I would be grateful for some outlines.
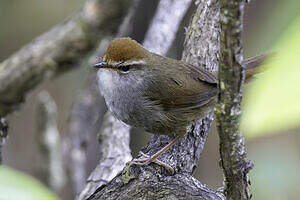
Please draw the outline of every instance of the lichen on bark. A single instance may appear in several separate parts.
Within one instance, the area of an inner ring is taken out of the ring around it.
[[[239,121],[241,114],[242,86],[243,85],[245,73],[242,64],[243,59],[242,32],[242,20],[244,8],[244,0],[220,0],[220,24],[221,28],[220,37],[220,51],[219,74],[219,101],[215,108],[215,113],[217,126],[220,139],[220,154],[221,160],[220,164],[225,176],[225,188],[224,192],[227,199],[236,200],[246,200],[250,199],[248,172],[252,168],[252,164],[246,161],[246,153],[244,139],[239,129]]]

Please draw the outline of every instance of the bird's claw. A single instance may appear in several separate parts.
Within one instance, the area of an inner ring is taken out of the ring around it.
[[[173,174],[176,172],[174,170],[170,165],[158,160],[159,159],[152,159],[152,157],[142,152],[139,153],[143,156],[140,158],[133,159],[130,163],[132,164],[139,165],[147,165],[151,163],[152,162],[157,164],[161,166],[162,166]]]

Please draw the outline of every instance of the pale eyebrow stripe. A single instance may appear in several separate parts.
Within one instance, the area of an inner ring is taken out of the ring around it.
[[[146,64],[146,62],[142,60],[138,60],[140,61],[132,61],[125,64],[129,65],[133,65]]]
[[[139,61],[124,62],[120,62],[110,63],[110,65],[117,66],[132,65],[141,65],[146,64],[146,62],[142,60],[137,60]]]

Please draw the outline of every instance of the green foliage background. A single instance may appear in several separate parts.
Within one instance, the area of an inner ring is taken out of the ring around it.
[[[6,167],[1,167],[0,165],[0,199],[3,200],[58,200],[59,198],[38,181],[28,175],[11,169]]]
[[[241,127],[244,133],[249,137],[254,137],[299,127],[300,121],[300,14],[283,34],[274,48],[277,53],[269,59],[263,67],[266,70],[256,77],[258,79],[249,85],[249,91],[247,92],[244,104],[244,111],[241,124]]]

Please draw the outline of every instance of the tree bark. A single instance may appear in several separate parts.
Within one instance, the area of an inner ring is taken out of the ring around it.
[[[220,38],[220,51],[221,53],[219,67],[219,102],[216,107],[215,111],[217,122],[217,126],[220,139],[220,152],[221,160],[220,164],[223,170],[225,177],[225,188],[224,192],[228,200],[247,200],[251,198],[249,191],[249,187],[250,182],[247,174],[252,167],[251,163],[245,161],[246,154],[244,142],[244,139],[239,129],[239,121],[241,113],[242,85],[244,81],[245,72],[243,67],[241,66],[243,58],[242,35],[242,21],[244,5],[244,0],[220,0],[220,23],[221,27]]]

